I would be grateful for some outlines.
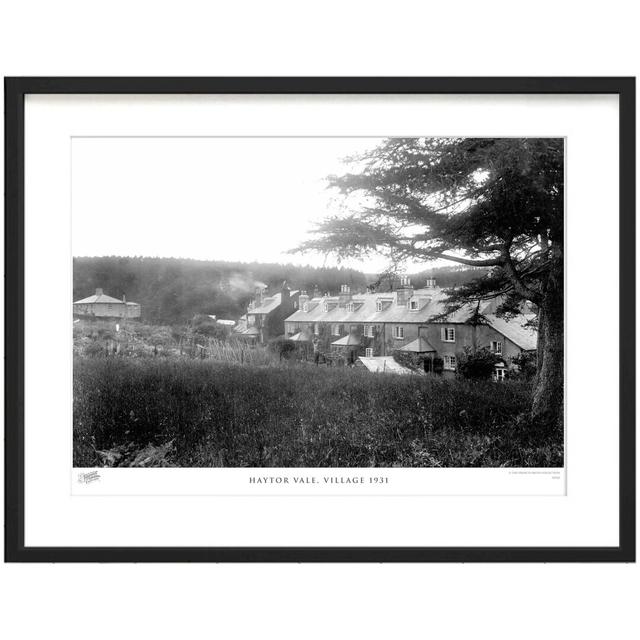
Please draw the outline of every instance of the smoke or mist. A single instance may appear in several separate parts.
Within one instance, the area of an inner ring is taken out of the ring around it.
[[[241,297],[249,295],[253,295],[258,288],[263,289],[267,288],[267,284],[254,279],[250,273],[245,273],[237,271],[230,274],[228,281],[228,293],[236,297]]]

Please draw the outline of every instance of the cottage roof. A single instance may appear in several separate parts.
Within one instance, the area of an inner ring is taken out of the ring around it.
[[[524,325],[535,318],[535,314],[525,314],[508,320],[502,317],[499,317],[494,314],[484,316],[490,326],[510,340],[519,347],[524,350],[535,350],[537,347],[537,333],[536,329]]]
[[[399,350],[402,351],[418,353],[432,352],[436,352],[436,349],[428,342],[429,341],[420,335],[418,338],[400,348]]]
[[[401,323],[414,323],[437,322],[457,323],[466,322],[473,310],[473,305],[468,305],[441,319],[435,319],[446,311],[446,295],[441,288],[427,288],[414,290],[411,297],[419,300],[419,309],[409,309],[407,304],[397,304],[398,292],[354,294],[351,301],[356,306],[352,312],[347,306],[338,307],[338,297],[317,297],[310,300],[309,310],[299,309],[285,320],[289,322],[314,322],[375,324],[384,322]],[[379,312],[377,305],[378,301],[385,303]],[[324,310],[324,302],[329,302],[329,310]]]
[[[279,307],[282,301],[282,293],[277,293],[264,298],[259,306],[252,308],[247,311],[247,315],[258,315],[267,314],[273,311]],[[296,290],[290,291],[290,295],[295,295],[299,291]]]
[[[307,332],[299,332],[294,335],[288,338],[290,340],[296,342],[310,342],[311,338]]]
[[[96,303],[119,304],[124,304],[123,301],[104,294],[96,294],[75,302],[72,304],[92,304]],[[138,303],[125,303],[128,305],[135,305]]]
[[[374,373],[384,373],[382,372],[401,374],[409,374],[414,373],[409,369],[401,365],[395,361],[393,357],[389,356],[385,356],[383,357],[360,357],[359,360],[368,370]]]
[[[408,304],[397,304],[398,292],[355,294],[350,301],[354,303],[353,310],[346,306],[337,306],[338,296],[317,297],[310,300],[309,310],[300,309],[285,319],[289,322],[303,322],[307,323],[324,322],[333,324],[422,323],[439,323],[448,324],[465,323],[475,310],[475,304],[468,304],[447,315],[447,296],[443,289],[434,287],[414,290],[410,298],[419,300],[418,309],[414,310],[410,309]],[[509,320],[495,316],[496,301],[488,301],[480,305],[479,312],[483,314],[489,325],[524,350],[536,349],[537,331],[523,325],[535,316],[531,313]],[[423,337],[401,348],[406,351],[421,352],[431,352],[435,350]],[[378,301],[384,302],[382,310],[378,311]],[[345,345],[344,338],[332,344]],[[324,302],[329,303],[329,309],[325,312]]]
[[[361,341],[360,337],[356,336],[351,333],[333,342],[332,341],[332,345],[341,346],[356,346],[360,345]]]

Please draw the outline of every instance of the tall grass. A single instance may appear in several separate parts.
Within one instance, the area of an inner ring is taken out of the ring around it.
[[[205,349],[205,356],[218,362],[240,364],[255,366],[267,366],[279,363],[278,355],[274,352],[263,346],[253,346],[239,340],[221,340],[213,338],[197,340],[197,343],[203,345]]]
[[[141,448],[150,444],[174,443],[172,463],[181,466],[333,467],[408,466],[560,466],[562,462],[562,433],[541,433],[523,417],[530,400],[530,387],[524,383],[476,383],[419,376],[372,374],[364,370],[291,365],[256,367],[206,360],[190,360],[106,358],[100,359],[76,358],[74,364],[74,465],[91,467],[100,463],[95,451],[132,443]]]

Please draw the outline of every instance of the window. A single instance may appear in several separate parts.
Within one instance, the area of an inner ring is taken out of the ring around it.
[[[441,340],[444,342],[455,342],[456,340],[455,332],[455,328],[451,327],[445,327],[441,329]]]
[[[315,335],[319,335],[319,325],[320,324],[316,323],[314,325],[314,333]]]
[[[323,304],[323,312],[327,313],[329,311],[329,307],[328,302],[325,301]]]
[[[503,354],[502,353],[502,342],[500,341],[492,341],[491,344],[491,350],[495,353],[499,355]]]
[[[340,330],[340,325],[335,324],[333,325],[332,326],[332,335],[338,336],[341,335]]]
[[[381,301],[377,301],[376,304],[376,311],[380,312],[381,311],[383,310],[383,304]]]
[[[365,351],[365,357],[369,357],[367,358],[373,357],[373,348],[366,348]]]
[[[364,328],[364,336],[369,337],[373,338],[374,336],[374,326],[372,325],[365,325]]]
[[[456,368],[456,357],[454,356],[446,355],[443,357],[444,363],[444,369],[449,370],[455,370]]]
[[[353,303],[348,303],[346,307],[347,311],[350,312],[354,312],[355,310],[355,304]]]
[[[293,308],[296,309],[297,309],[298,305],[298,304],[295,300],[293,303]]]
[[[494,376],[493,376],[495,381],[504,381],[506,376],[506,369],[502,367],[497,367],[494,371]]]
[[[410,300],[409,305],[409,309],[412,310],[418,310],[418,301],[416,300]]]
[[[108,304],[108,307],[107,307],[110,312],[113,308],[113,305],[112,304]]]
[[[404,339],[404,327],[400,326],[395,326],[394,329],[394,337],[397,339]]]

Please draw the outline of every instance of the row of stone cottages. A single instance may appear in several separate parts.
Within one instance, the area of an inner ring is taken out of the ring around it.
[[[537,332],[526,325],[534,316],[528,312],[508,321],[495,315],[496,301],[484,303],[479,310],[487,322],[473,327],[467,321],[471,309],[463,308],[443,319],[439,318],[445,311],[445,292],[432,280],[428,280],[424,288],[414,289],[408,277],[403,276],[396,291],[384,292],[351,293],[349,285],[342,285],[339,295],[320,295],[317,291],[310,297],[305,291],[291,291],[284,282],[280,292],[268,296],[265,289],[259,289],[235,330],[237,336],[260,344],[281,335],[324,353],[341,353],[347,361],[363,365],[372,370],[381,370],[388,366],[393,370],[395,350],[415,355],[424,365],[425,370],[432,370],[434,361],[441,360],[444,375],[455,373],[458,355],[467,347],[473,350],[487,347],[503,359],[496,368],[495,379],[503,379],[506,370],[513,366],[512,359],[524,352],[536,351]]]

